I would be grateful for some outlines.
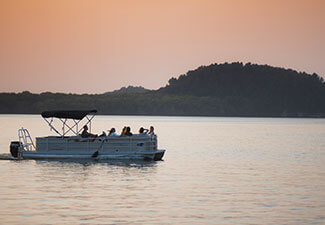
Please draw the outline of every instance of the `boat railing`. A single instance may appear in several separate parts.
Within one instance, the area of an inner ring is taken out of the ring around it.
[[[88,145],[92,143],[100,145],[104,144],[106,146],[111,146],[118,148],[122,148],[132,150],[135,148],[139,150],[157,150],[157,135],[151,136],[141,136],[133,135],[135,136],[121,137],[112,137],[108,136],[92,138],[91,137],[87,138],[82,138],[81,136],[77,136],[65,137],[64,139],[53,136],[49,137],[44,137],[36,138],[37,145],[42,143],[47,145],[47,149],[50,143],[54,144],[55,143],[65,143],[65,145],[70,143],[87,143]]]
[[[18,130],[18,133],[19,141],[22,145],[22,148],[25,150],[29,151],[33,151],[35,150],[35,146],[28,130],[24,128],[22,128]]]

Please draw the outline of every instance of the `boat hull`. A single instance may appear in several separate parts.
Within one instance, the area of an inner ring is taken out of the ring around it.
[[[143,152],[138,152],[123,154],[120,153],[112,154],[97,152],[99,153],[94,156],[94,154],[85,153],[85,154],[80,153],[74,154],[64,154],[44,153],[40,153],[36,151],[23,151],[22,150],[21,155],[23,159],[98,159],[102,160],[121,159],[136,159],[153,160],[155,161],[162,160],[163,156],[164,156],[165,150],[155,150],[157,151],[147,152],[149,151]]]

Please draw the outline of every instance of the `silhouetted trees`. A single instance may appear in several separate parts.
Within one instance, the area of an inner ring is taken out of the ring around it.
[[[219,103],[222,102],[222,108],[226,109],[226,113],[248,114],[259,115],[279,115],[300,114],[325,113],[325,86],[323,78],[315,74],[309,75],[305,73],[301,73],[288,69],[277,68],[266,65],[261,65],[236,63],[226,64],[213,64],[209,66],[202,66],[193,71],[189,71],[186,75],[182,75],[177,79],[171,78],[168,85],[157,92],[167,94],[204,97],[202,96],[207,96],[215,98]]]
[[[27,91],[20,93],[0,93],[0,113],[39,113],[46,110],[71,109],[83,109],[96,108],[100,114],[149,115],[196,115],[221,116],[325,116],[325,84],[323,78],[315,74],[299,73],[293,70],[273,67],[266,65],[261,65],[236,63],[214,64],[208,66],[202,66],[179,77],[170,79],[167,86],[155,91],[150,91],[137,87],[132,87],[122,91],[94,95],[82,94],[84,95],[53,93],[48,92],[39,94],[33,94]]]

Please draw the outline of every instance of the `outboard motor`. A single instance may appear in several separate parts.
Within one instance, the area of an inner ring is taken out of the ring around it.
[[[17,158],[18,156],[19,149],[20,145],[20,142],[18,141],[13,141],[12,143],[11,141],[10,148],[10,152],[13,157]]]

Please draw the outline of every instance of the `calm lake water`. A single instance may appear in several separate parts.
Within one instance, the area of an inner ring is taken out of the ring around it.
[[[325,119],[244,118],[179,117],[120,116],[96,116],[93,122],[92,133],[99,133],[114,126],[119,133],[123,126],[130,125],[134,133],[141,126],[154,126],[159,140],[159,148],[167,150],[163,161],[156,162],[134,161],[91,161],[71,162],[23,160],[0,160],[0,224],[325,224]],[[22,126],[28,128],[33,138],[53,134],[39,115],[0,115],[1,134],[0,139],[0,154],[2,158],[8,158],[10,140],[17,140],[17,130]]]

